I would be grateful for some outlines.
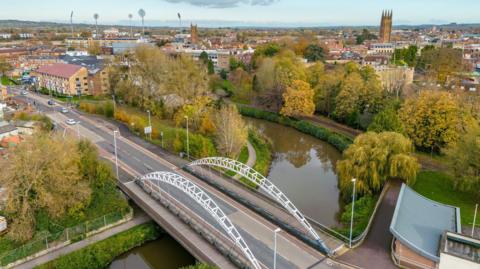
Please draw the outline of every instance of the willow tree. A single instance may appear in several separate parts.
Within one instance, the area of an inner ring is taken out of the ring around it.
[[[419,166],[416,159],[413,155],[414,148],[410,140],[400,134],[392,132],[374,133],[376,132],[367,132],[357,137],[354,142],[343,154],[344,159],[337,163],[337,170],[339,177],[339,185],[342,193],[347,194],[351,192],[352,185],[351,181],[352,177],[357,179],[356,187],[360,195],[367,195],[379,192],[386,180],[390,178],[398,178],[403,180],[408,184],[414,184]]]
[[[6,203],[4,210],[8,218],[12,219],[8,234],[14,241],[25,241],[31,238],[35,230],[35,215],[38,210],[42,209],[46,210],[51,218],[58,218],[67,213],[78,211],[88,204],[91,192],[88,180],[83,177],[80,166],[80,157],[75,140],[65,140],[58,136],[51,137],[46,134],[38,134],[35,136],[29,137],[16,148],[9,151],[7,158],[1,159],[0,164],[2,168],[0,175],[0,184],[5,190]]]

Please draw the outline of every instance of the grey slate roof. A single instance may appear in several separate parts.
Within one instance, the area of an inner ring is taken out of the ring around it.
[[[460,212],[460,208],[441,204],[422,196],[404,184],[403,184],[398,198],[395,210],[390,227],[390,231],[397,240],[422,256],[435,262],[439,262],[439,256],[438,252],[440,240],[443,233],[447,231],[461,233]]]

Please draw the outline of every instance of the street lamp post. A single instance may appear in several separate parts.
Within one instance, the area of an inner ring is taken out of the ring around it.
[[[276,269],[277,251],[277,236],[278,232],[282,231],[280,230],[282,229],[278,228],[274,230],[274,254],[273,269]]]
[[[162,150],[164,147],[164,136],[163,138],[164,134],[163,131],[160,133],[161,137],[161,142]]]
[[[149,135],[149,139],[152,140],[152,130],[153,132],[152,128],[153,130],[151,123],[151,115],[150,110],[147,110],[149,123],[150,130]]]
[[[115,119],[116,105],[115,99],[115,95],[113,93],[112,97],[113,103],[113,119]]]
[[[472,227],[471,237],[474,237],[474,233],[476,222],[477,212],[478,208],[478,204],[476,204],[474,216]]]
[[[352,205],[351,219],[350,228],[349,245],[350,249],[352,246],[352,239],[353,225],[354,209],[355,201],[356,183],[356,178],[354,178],[351,180],[353,184]]]
[[[185,116],[186,122],[186,128],[187,136],[186,140],[187,144],[187,159],[190,159],[189,146],[189,125],[188,116]]]
[[[117,146],[116,136],[118,132],[116,129],[113,133],[114,139],[114,147],[115,159],[116,171],[116,175],[118,181],[119,178],[119,174],[118,163]]]

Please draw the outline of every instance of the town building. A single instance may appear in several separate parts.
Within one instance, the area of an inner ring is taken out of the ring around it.
[[[65,95],[76,95],[80,94],[85,95],[90,95],[88,81],[88,69],[79,65],[60,63],[55,63],[57,64],[46,65],[39,68],[34,72],[38,79],[39,87],[46,88]]]
[[[96,56],[73,56],[65,55],[60,57],[60,60],[65,63],[75,65],[81,66],[87,68],[88,72],[88,82],[89,94],[97,96],[107,94],[109,89],[109,83],[107,69],[104,65],[104,61]]]
[[[392,250],[392,256],[398,267],[407,268],[437,269],[439,264],[446,263],[450,265],[456,265],[447,268],[478,268],[476,267],[460,267],[461,263],[454,261],[442,261],[443,256],[440,254],[446,250],[447,255],[455,252],[451,247],[451,243],[447,241],[447,249],[441,245],[442,239],[445,233],[450,234],[461,234],[460,208],[438,203],[422,196],[403,183],[400,191],[390,227],[390,231],[393,235]],[[452,237],[447,237],[447,240],[456,240]]]
[[[381,20],[379,36],[379,41],[382,43],[387,43],[391,42],[392,25],[393,11],[389,10],[391,11],[383,11]]]
[[[190,39],[191,37],[191,43],[194,44],[198,44],[199,40],[198,31],[198,25],[191,24],[190,27],[191,34]]]

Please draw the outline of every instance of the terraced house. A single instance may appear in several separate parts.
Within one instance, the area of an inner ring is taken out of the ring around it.
[[[35,71],[35,75],[38,77],[39,87],[46,88],[61,94],[68,95],[76,95],[80,94],[85,95],[90,95],[88,79],[88,71],[85,67],[77,65],[61,63],[54,63],[56,64],[46,65],[39,68]]]

